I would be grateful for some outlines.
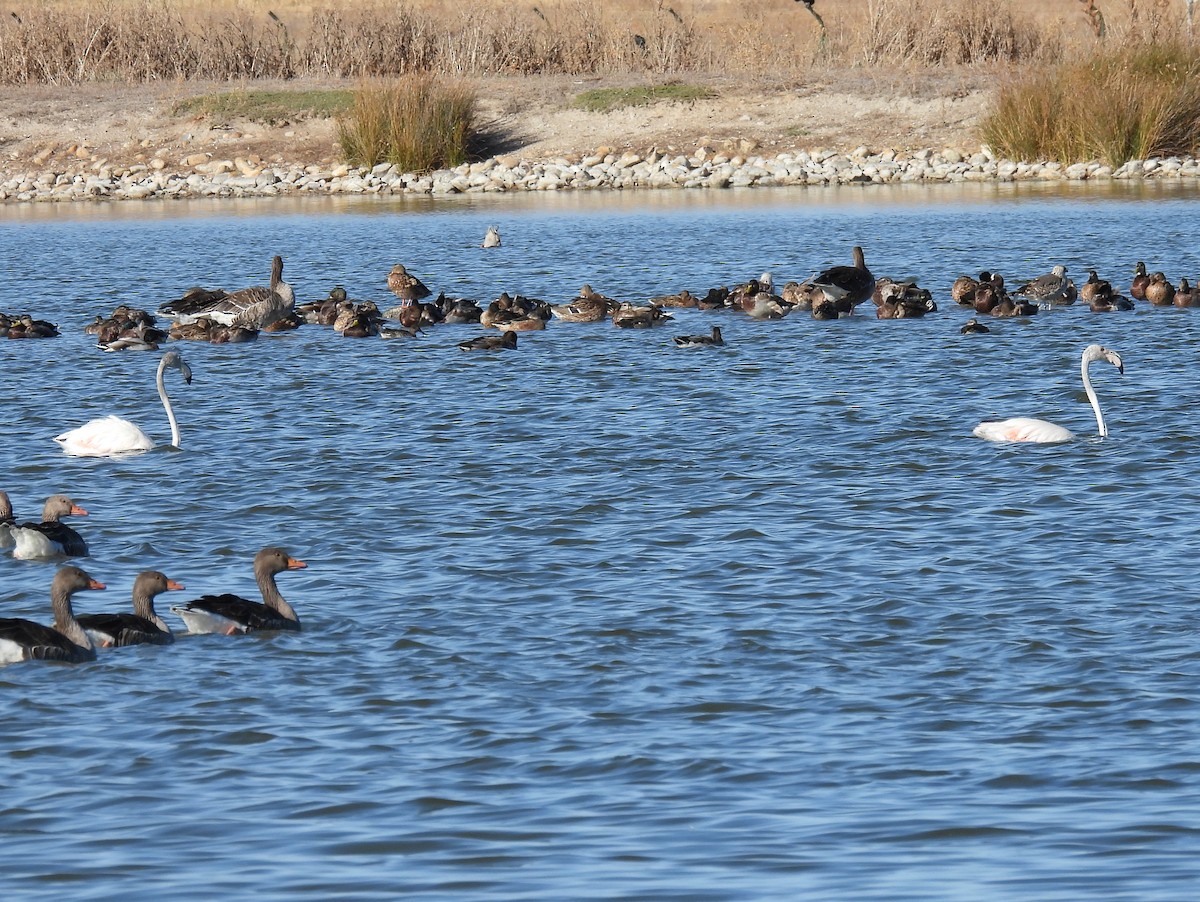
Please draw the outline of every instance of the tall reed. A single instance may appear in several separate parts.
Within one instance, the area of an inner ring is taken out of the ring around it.
[[[426,74],[415,74],[392,80],[364,85],[357,89],[352,112],[338,123],[339,146],[353,165],[373,166],[383,162],[396,164],[405,171],[421,171],[458,165],[467,159],[473,135],[475,96],[469,89]]]
[[[1155,156],[1200,154],[1200,63],[1188,42],[1178,40],[1171,42],[1130,42],[1085,60],[1066,62],[1030,72],[1001,85],[994,106],[981,125],[983,138],[1005,157],[1025,160],[1050,159],[1066,162],[1098,160],[1114,165]]]

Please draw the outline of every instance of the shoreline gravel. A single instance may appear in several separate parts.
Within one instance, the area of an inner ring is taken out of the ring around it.
[[[488,192],[623,189],[672,189],[986,181],[1085,181],[1200,178],[1200,159],[1175,157],[1130,161],[1116,168],[1097,163],[1022,162],[999,159],[985,146],[973,152],[951,149],[908,152],[874,151],[862,146],[846,153],[826,150],[785,152],[774,156],[734,155],[702,148],[691,154],[619,153],[602,148],[589,155],[533,161],[503,155],[431,173],[406,173],[389,164],[367,167],[265,164],[255,159],[210,159],[205,155],[187,157],[173,165],[162,157],[127,166],[108,165],[106,161],[64,169],[0,175],[0,202],[17,203],[224,197],[260,197],[308,194],[414,194],[441,195]]]

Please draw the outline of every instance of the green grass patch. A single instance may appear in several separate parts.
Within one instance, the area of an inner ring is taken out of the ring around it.
[[[624,107],[648,105],[669,102],[691,102],[716,97],[717,93],[712,89],[701,86],[678,84],[627,88],[603,88],[586,91],[576,95],[571,104],[573,108],[581,109],[591,112],[607,112]]]
[[[353,107],[354,95],[350,90],[267,91],[263,90],[245,90],[195,97],[176,104],[173,112],[178,116],[205,116],[220,121],[242,118],[257,122],[269,124],[315,118],[330,118],[346,114]]]

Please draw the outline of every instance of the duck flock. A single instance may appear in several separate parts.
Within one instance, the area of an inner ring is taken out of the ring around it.
[[[231,291],[193,287],[154,313],[122,305],[84,328],[105,351],[157,350],[166,342],[242,343],[255,340],[261,333],[286,331],[309,325],[329,327],[345,338],[415,339],[443,324],[479,324],[485,334],[455,343],[463,351],[515,350],[518,332],[546,329],[548,323],[611,323],[617,328],[652,329],[672,322],[672,308],[733,312],[756,319],[775,319],[805,313],[820,321],[855,316],[859,305],[873,304],[877,319],[919,318],[939,310],[931,291],[915,282],[875,276],[858,246],[852,249],[852,263],[830,267],[803,281],[789,281],[777,290],[769,272],[738,285],[631,300],[616,300],[585,284],[572,299],[559,304],[506,291],[488,303],[433,292],[401,263],[393,266],[385,282],[400,303],[382,309],[373,300],[355,301],[338,285],[322,300],[297,304],[293,287],[283,280],[283,258],[274,257],[270,284]],[[75,662],[94,659],[96,647],[173,642],[172,632],[153,607],[156,595],[184,587],[158,571],[145,571],[133,582],[133,612],[74,616],[71,601],[73,593],[106,588],[77,566],[62,566],[51,585],[53,627],[22,619],[0,618],[0,664],[36,658]],[[987,333],[986,319],[1036,316],[1040,310],[1081,303],[1098,313],[1134,310],[1138,302],[1155,306],[1200,307],[1200,291],[1183,278],[1177,284],[1137,262],[1126,293],[1093,271],[1077,286],[1062,265],[1009,291],[1002,274],[990,271],[957,278],[949,288],[949,301],[973,314],[960,331],[964,334]],[[253,564],[261,603],[232,594],[208,595],[172,608],[192,633],[236,633],[300,628],[299,617],[278,591],[276,574],[306,565],[278,547],[260,550]],[[45,560],[88,555],[85,541],[61,519],[87,513],[63,494],[47,499],[40,521],[16,523],[8,496],[0,491],[0,548],[11,548],[15,558]],[[105,416],[55,437],[65,452],[74,456],[109,457],[151,450],[155,443],[130,421]],[[994,441],[1065,441],[1073,437],[1069,431],[1041,420],[1017,418],[980,423],[973,434]],[[28,314],[0,315],[0,330],[12,339],[58,337],[58,326]],[[173,445],[179,446],[179,432],[164,382],[164,370],[174,368],[190,383],[192,374],[177,349],[163,354],[157,372],[158,391],[171,424]],[[1105,360],[1124,372],[1119,354],[1093,344],[1083,352],[1082,378],[1102,436],[1108,434],[1087,373],[1090,362]],[[706,334],[674,336],[674,344],[682,349],[724,345],[719,324]],[[499,246],[499,232],[490,228],[482,247]]]

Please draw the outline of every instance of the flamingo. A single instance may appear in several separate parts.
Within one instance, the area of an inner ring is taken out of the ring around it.
[[[1045,420],[1025,417],[1019,417],[996,421],[983,421],[972,430],[975,436],[992,441],[1049,443],[1069,441],[1075,437],[1074,433],[1063,427]],[[1102,360],[1114,365],[1123,375],[1123,363],[1118,353],[1097,344],[1093,344],[1086,347],[1082,354],[1081,371],[1083,385],[1096,417],[1100,437],[1106,437],[1108,432],[1097,397],[1090,380],[1088,370],[1092,362]]]
[[[58,442],[68,455],[86,457],[108,457],[151,450],[156,444],[140,428],[130,421],[111,415],[106,417],[94,419],[81,426],[55,437],[54,441]],[[165,388],[164,371],[168,366],[179,370],[187,384],[191,383],[191,370],[177,351],[172,350],[164,354],[158,366],[156,379],[158,391],[170,424],[172,435],[172,446],[180,447],[180,435],[177,421]]]

